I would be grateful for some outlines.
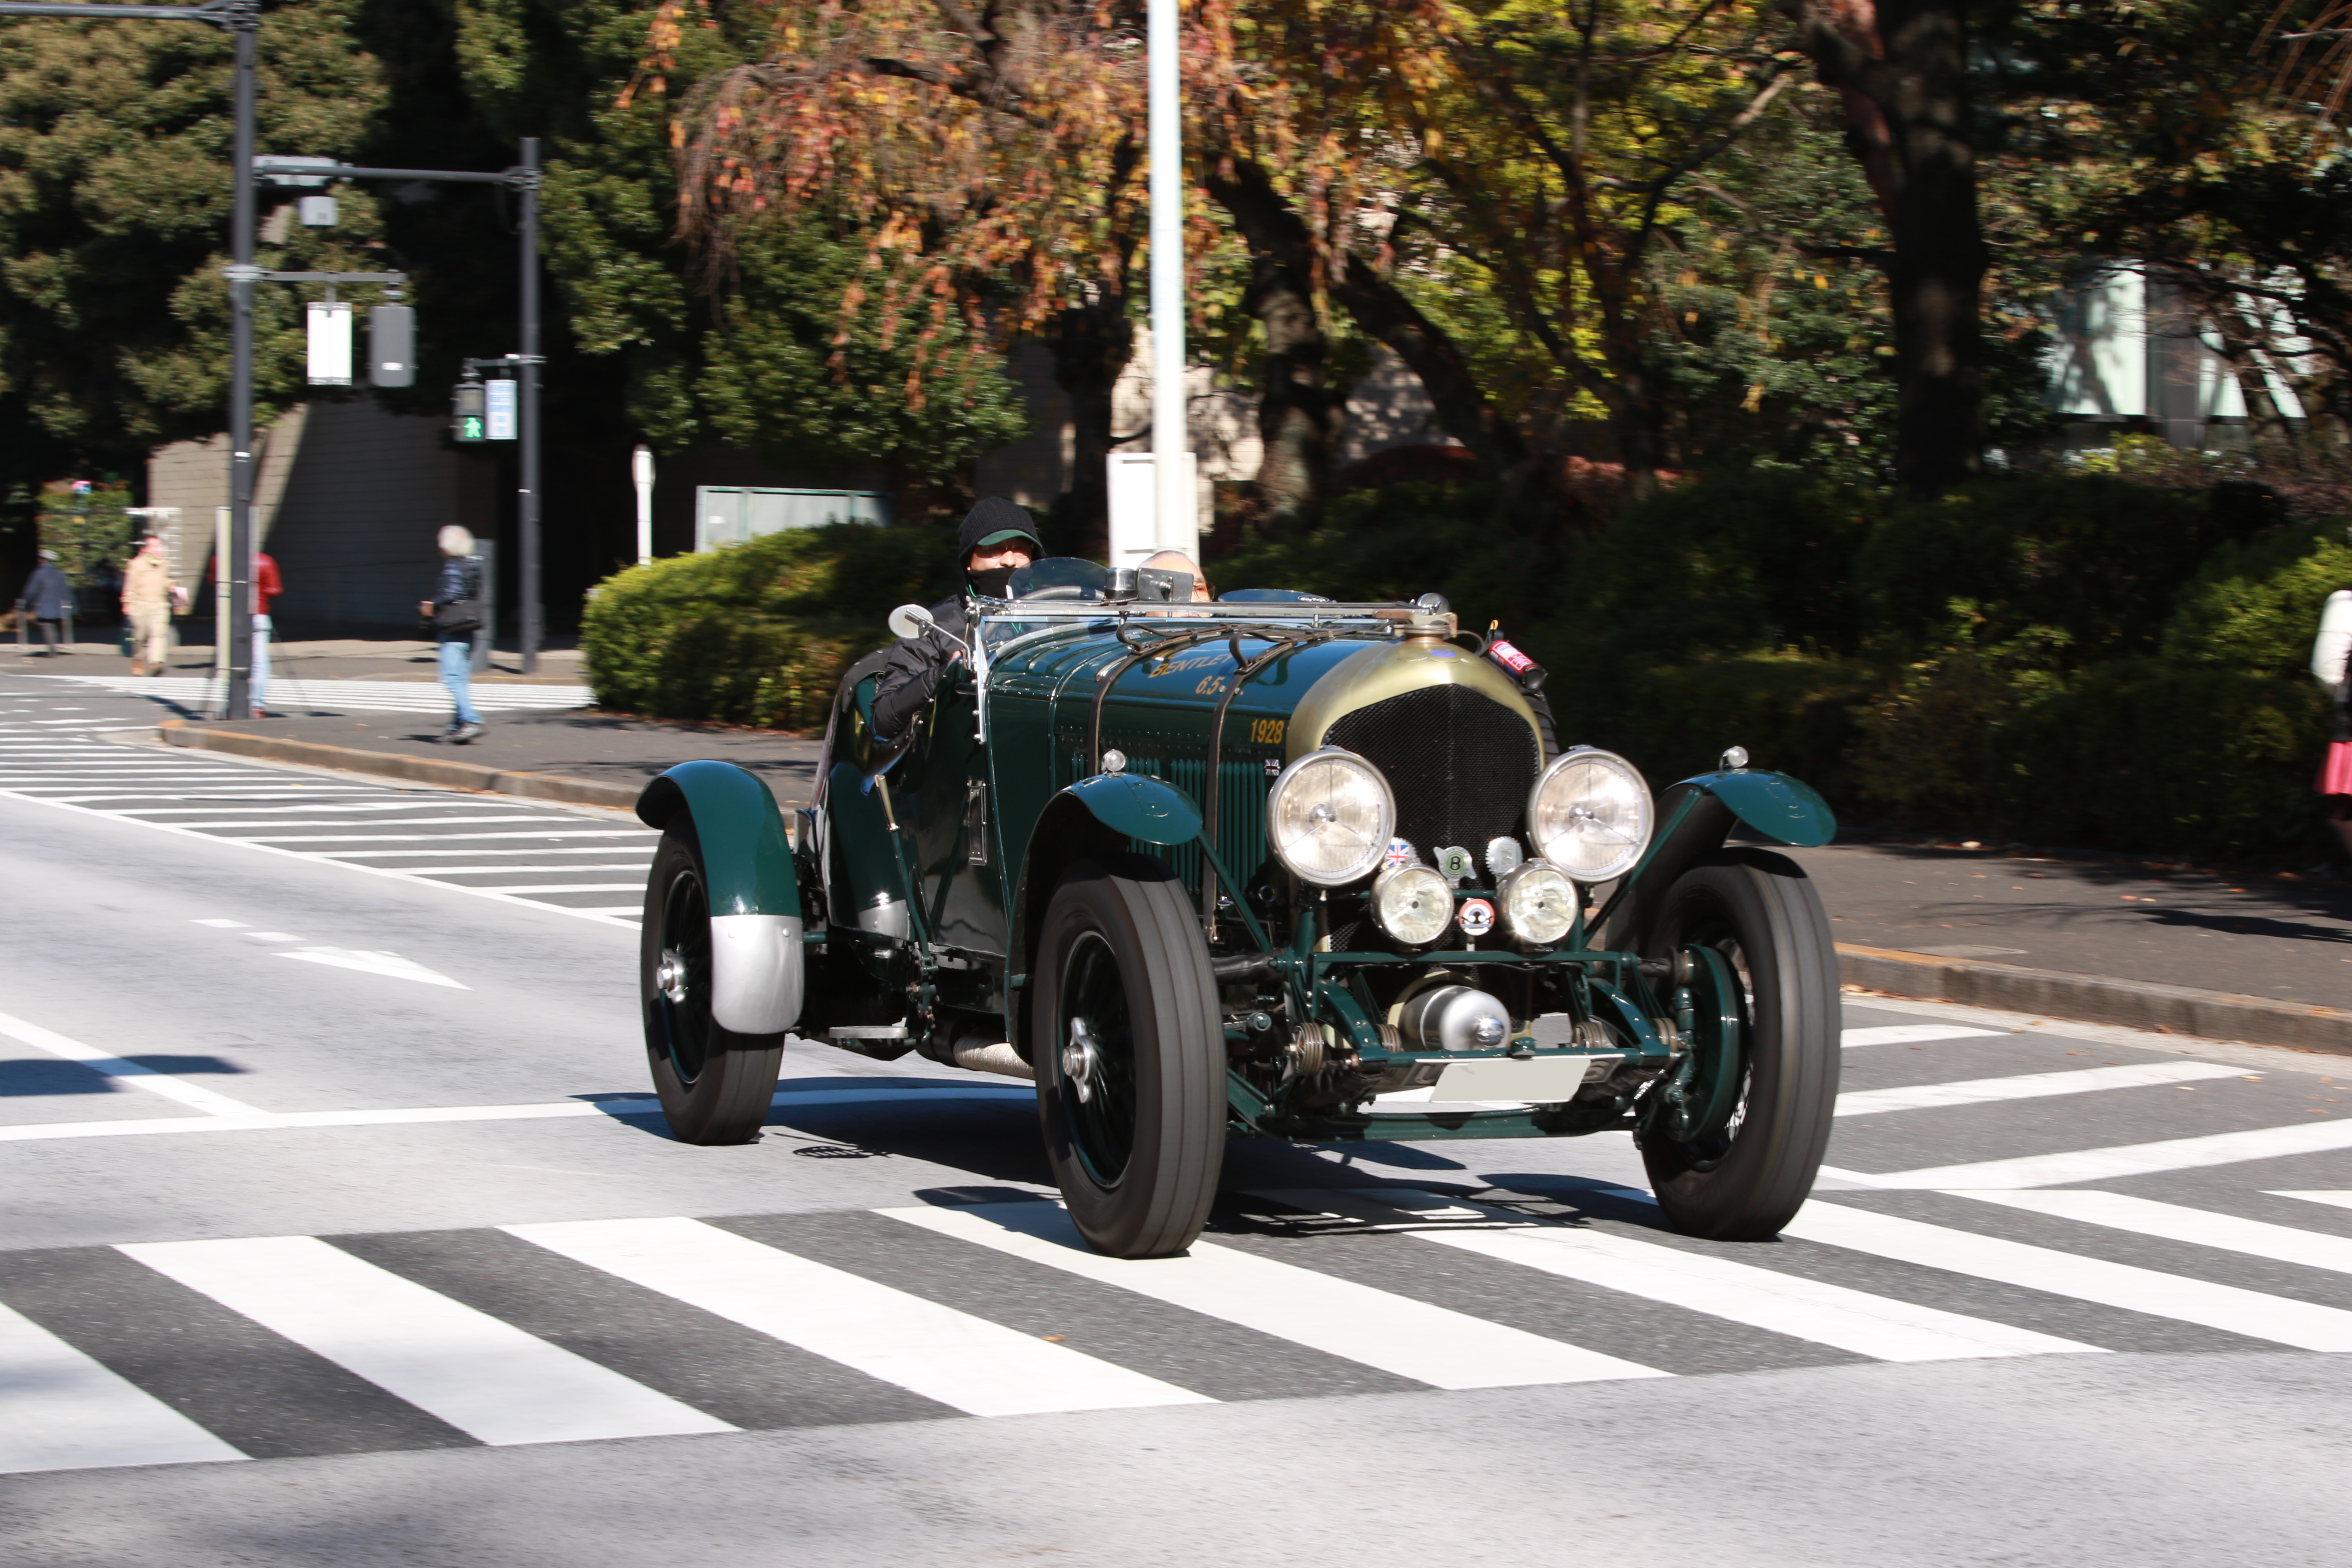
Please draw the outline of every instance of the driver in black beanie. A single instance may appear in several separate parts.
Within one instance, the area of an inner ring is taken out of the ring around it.
[[[929,608],[935,628],[911,638],[902,639],[893,650],[877,682],[873,707],[876,736],[887,742],[899,738],[913,712],[929,703],[936,691],[940,674],[964,654],[952,637],[969,643],[971,633],[966,594],[1003,598],[1012,574],[1042,555],[1043,548],[1031,515],[1021,506],[997,496],[982,499],[965,518],[958,542],[967,591],[952,594]]]

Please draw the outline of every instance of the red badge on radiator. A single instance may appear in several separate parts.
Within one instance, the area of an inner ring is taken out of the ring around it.
[[[1464,901],[1457,912],[1456,921],[1462,931],[1472,939],[1482,937],[1491,931],[1495,923],[1495,907],[1487,900],[1477,897]]]

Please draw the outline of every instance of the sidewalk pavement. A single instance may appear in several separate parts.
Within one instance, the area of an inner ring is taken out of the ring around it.
[[[413,639],[301,639],[270,644],[272,677],[294,679],[437,680],[436,644]],[[115,639],[78,641],[56,657],[44,656],[37,642],[22,650],[11,636],[0,639],[0,674],[130,676],[131,662]],[[511,638],[493,651],[490,671],[475,677],[476,681],[526,681],[567,684],[583,684],[581,652],[568,646],[541,648],[539,671],[525,676]],[[169,661],[169,675],[202,678],[214,668],[214,648],[199,642],[178,647]]]
[[[1849,986],[2097,1022],[2352,1053],[2352,879],[2267,874],[2224,875],[2167,862],[1851,841],[1792,854],[1821,888],[1840,948],[1842,977]],[[488,734],[463,748],[441,740],[439,715],[328,711],[314,688],[312,714],[236,723],[169,722],[161,735],[171,742],[439,784],[625,808],[646,779],[680,762],[705,757],[734,762],[764,777],[787,812],[808,800],[819,741],[754,731],[644,720],[581,709],[492,715]],[[430,653],[425,645],[299,645],[311,679],[331,667],[378,679]],[[25,673],[72,673],[63,659],[15,665]]]

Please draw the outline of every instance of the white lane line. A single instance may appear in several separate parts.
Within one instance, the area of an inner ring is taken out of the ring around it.
[[[1013,1202],[951,1208],[897,1208],[876,1211],[916,1226],[1441,1388],[1460,1389],[1667,1376],[1658,1370],[1427,1303],[1206,1241],[1198,1241],[1181,1257],[1141,1260],[1112,1259],[1091,1250],[1058,1204]]]
[[[1810,1200],[1782,1233],[1788,1237],[2137,1312],[2193,1323],[2252,1338],[2315,1351],[2352,1352],[2352,1312],[2229,1286],[1822,1202]]]
[[[471,989],[456,980],[394,953],[386,951],[352,950],[327,945],[276,952],[276,956],[457,989]]]
[[[262,835],[212,841],[251,846],[267,849],[282,844],[373,842],[452,842],[480,839],[552,838],[599,838],[658,837],[648,829],[595,829],[444,834],[370,834],[355,833],[304,836]],[[341,856],[318,852],[282,850],[297,858],[312,860],[342,859]],[[184,832],[198,838],[209,837],[171,824],[142,824],[163,830]],[[377,869],[355,865],[354,869]]]
[[[117,1250],[313,1352],[488,1444],[505,1445],[732,1431],[739,1429],[566,1350],[308,1236],[124,1245]]]
[[[642,925],[642,905],[580,907],[551,905],[547,907],[563,909],[570,912],[583,914],[598,914],[624,918],[624,923]]]
[[[120,823],[207,843],[231,846],[318,865],[327,864],[413,885],[426,885],[519,908],[554,912],[635,932],[640,922],[617,917],[620,911],[572,907],[508,895],[493,889],[471,887],[457,882],[427,882],[402,871],[346,861],[328,861],[326,858],[254,838],[221,837],[176,824],[150,822],[15,791],[0,790],[0,798],[13,798],[102,820]],[[341,836],[329,839],[288,838],[286,842],[341,842],[364,837],[421,840],[484,837],[649,837],[646,829],[578,832],[515,832],[497,834]]]
[[[191,922],[205,927],[218,929],[241,930],[247,928],[247,922],[226,918],[215,918],[213,919],[199,919]]]
[[[463,849],[357,850],[316,852],[309,858],[325,860],[387,859],[459,856],[479,858],[496,856],[531,856],[641,854],[650,858],[656,847],[649,844],[640,848],[619,845],[600,845],[584,847],[545,847],[499,849],[470,847]],[[468,835],[450,837],[512,837]]]
[[[1215,1403],[1203,1395],[900,1290],[686,1217],[507,1226],[510,1235],[971,1415],[986,1416]]]
[[[247,1456],[24,1316],[0,1305],[0,1474],[115,1467],[243,1460]]]
[[[2094,1189],[2006,1191],[1965,1191],[1953,1194],[1997,1205],[2168,1240],[2182,1242],[2340,1273],[2352,1274],[2352,1239]]]
[[[369,821],[290,823],[284,819],[214,822],[195,821],[177,824],[150,823],[139,814],[110,812],[103,815],[157,826],[176,826],[208,834],[233,829],[284,827],[295,825],[305,828],[408,826],[446,824],[510,823],[537,820],[558,821],[563,818],[535,816],[522,809],[491,814],[388,817]],[[242,842],[268,842],[271,836],[256,836]],[[358,835],[342,835],[335,837],[354,838]]]
[[[1845,1117],[2176,1084],[2245,1076],[2242,1068],[2194,1061],[2117,1065],[2095,1068],[1985,1079],[1844,1093],[1837,1098],[1836,1115]]]
[[[1910,1362],[2052,1353],[2104,1353],[2100,1347],[1618,1235],[1529,1221],[1507,1210],[1452,1200],[1433,1194],[1382,1188],[1375,1194],[1351,1191],[1270,1192],[1258,1194],[1304,1209],[1380,1225],[1413,1224],[1407,1233],[1426,1241],[1882,1361]]]
[[[559,892],[599,892],[625,891],[643,892],[645,884],[641,881],[622,883],[589,884],[544,884],[516,887],[501,887],[498,890],[517,896]],[[430,880],[437,874],[429,868],[425,868],[408,873],[420,880]]]
[[[2294,1198],[2352,1210],[2352,1191],[2299,1190],[2297,1191],[2273,1191],[2269,1195]]]
[[[1822,1167],[1823,1173],[1864,1185],[1895,1190],[1940,1189],[2014,1189],[2072,1184],[2352,1148],[2352,1120],[2332,1120],[2279,1127],[2044,1155],[1874,1173]]]
[[[84,1044],[26,1020],[0,1013],[0,1034],[56,1056],[81,1063],[94,1072],[206,1113],[213,1117],[248,1119],[267,1114],[258,1109],[208,1089]]]
[[[282,1112],[253,1112],[249,1115],[0,1125],[0,1142],[37,1142],[81,1138],[490,1121],[554,1120],[659,1114],[659,1101],[650,1096],[521,1104]],[[771,1105],[786,1112],[845,1105],[928,1104],[937,1101],[979,1100],[1003,1104],[1029,1104],[1034,1089],[1009,1082],[1003,1086],[950,1087],[919,1091],[894,1090],[779,1091]]]
[[[1843,1030],[1842,1044],[1845,1047],[1903,1043],[1922,1043],[1971,1037],[1995,1037],[2011,1031],[1934,1025],[1876,1026]]]
[[[572,866],[550,865],[531,866],[488,866],[427,867],[408,868],[408,874],[421,879],[459,875],[556,874],[618,870],[646,870],[646,862],[593,863]],[[562,890],[599,890],[564,886]],[[528,889],[506,889],[509,893]]]

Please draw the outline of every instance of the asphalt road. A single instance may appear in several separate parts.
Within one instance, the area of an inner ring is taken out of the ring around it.
[[[2352,1309],[2352,1073],[2329,1058],[1889,1003],[1849,1006],[1840,1127],[1818,1198],[1776,1244],[1701,1244],[1661,1230],[1623,1137],[1315,1148],[1235,1143],[1213,1232],[1188,1259],[1113,1264],[1074,1247],[1051,1202],[1025,1086],[795,1047],[764,1139],[730,1151],[677,1144],[645,1100],[627,884],[650,843],[628,818],[121,747],[93,737],[140,705],[0,678],[0,1525],[10,1564],[666,1565],[707,1555],[751,1563],[1707,1562],[1730,1564],[2334,1564],[2343,1554]]]

